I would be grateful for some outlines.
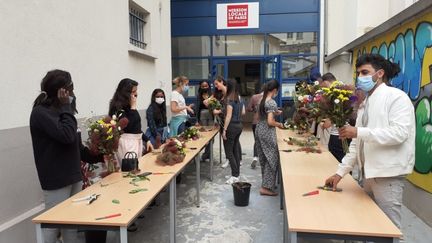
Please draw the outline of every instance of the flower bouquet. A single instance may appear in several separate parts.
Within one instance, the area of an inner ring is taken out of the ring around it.
[[[157,163],[161,165],[173,165],[177,163],[179,163],[183,161],[186,155],[185,148],[185,143],[180,142],[177,138],[172,138],[168,140],[167,141],[162,150],[161,154],[157,156],[156,160],[156,164]]]
[[[110,173],[120,170],[115,159],[114,154],[118,150],[120,135],[122,134],[122,130],[127,126],[128,122],[128,118],[122,118],[117,122],[117,118],[114,114],[112,117],[108,116],[99,119],[95,121],[91,119],[88,120],[88,127],[87,129],[89,137],[87,141],[87,144],[91,152],[95,154],[104,154],[107,166],[107,172]]]
[[[329,88],[323,88],[317,93],[316,97],[320,97],[317,102],[319,111],[321,117],[330,119],[333,124],[338,128],[340,128],[346,125],[350,119],[353,119],[355,101],[356,103],[357,98],[354,94],[354,86],[345,84],[339,81],[334,81]],[[348,144],[345,138],[342,141],[343,149],[345,153],[348,151]]]
[[[178,139],[182,141],[186,141],[190,139],[195,140],[197,140],[199,137],[199,133],[197,128],[195,127],[188,127],[184,132],[179,135],[178,134]]]
[[[294,97],[294,102],[296,109],[296,111],[293,117],[293,122],[297,129],[299,134],[305,133],[309,131],[312,122],[316,119],[317,109],[316,100],[315,96],[317,91],[320,90],[319,82],[317,81],[312,84],[308,84],[305,80],[296,85],[296,93]]]
[[[222,106],[220,102],[220,101],[213,97],[211,97],[210,99],[209,97],[208,104],[208,108],[211,110],[209,111],[217,110],[222,108]]]

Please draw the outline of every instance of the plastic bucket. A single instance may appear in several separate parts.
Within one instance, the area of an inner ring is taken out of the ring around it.
[[[249,200],[251,184],[246,182],[234,182],[236,183],[232,183],[234,199],[234,204],[237,206],[246,206],[249,204]]]

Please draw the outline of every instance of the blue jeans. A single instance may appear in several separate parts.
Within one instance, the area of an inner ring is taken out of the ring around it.
[[[157,132],[156,136],[159,135],[161,139],[161,143],[163,144],[168,137],[168,134],[167,127],[160,127],[162,128],[157,128]],[[147,128],[145,135],[149,138],[153,146],[155,146],[156,141],[156,137],[152,135],[152,134],[149,128]]]

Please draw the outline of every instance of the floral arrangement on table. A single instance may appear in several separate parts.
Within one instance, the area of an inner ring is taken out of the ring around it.
[[[303,147],[299,148],[295,151],[299,152],[314,153],[322,153],[321,149],[316,147]]]
[[[127,118],[122,118],[118,120],[114,114],[112,117],[108,116],[101,118],[97,120],[87,119],[88,127],[87,129],[89,138],[88,136],[87,144],[90,150],[94,154],[104,154],[108,174],[119,170],[118,164],[115,158],[114,154],[117,150],[119,145],[119,140],[124,128],[126,127],[129,122]]]
[[[318,110],[318,114],[320,118],[325,118],[330,119],[332,123],[338,128],[345,126],[350,120],[355,118],[354,115],[354,107],[358,99],[354,94],[354,86],[345,84],[339,81],[334,81],[329,88],[323,88],[317,92],[315,96],[317,99],[316,103]],[[345,138],[342,141],[343,148],[345,153],[348,151],[348,144]]]
[[[184,132],[177,136],[180,141],[186,141],[191,140],[189,139],[195,140],[199,139],[199,135],[198,128],[194,127],[188,127]]]
[[[170,140],[169,138],[164,146],[163,145],[162,153],[158,155],[155,162],[161,165],[173,165],[177,163],[179,163],[183,161],[186,155],[185,146],[186,148],[185,143],[180,142],[178,139],[174,138],[170,138]]]
[[[292,137],[290,137],[287,139],[282,139],[290,145],[293,145],[303,147],[310,147],[317,146],[318,144],[318,138],[315,137],[315,136],[311,136],[305,139],[301,139]]]
[[[217,110],[222,108],[222,106],[220,102],[220,101],[213,97],[212,97],[208,99],[208,107],[210,111]]]

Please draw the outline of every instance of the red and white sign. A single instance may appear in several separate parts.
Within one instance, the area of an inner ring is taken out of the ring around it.
[[[259,5],[258,1],[253,3],[241,3],[221,4],[217,4],[217,29],[230,29],[253,28],[259,28]]]

